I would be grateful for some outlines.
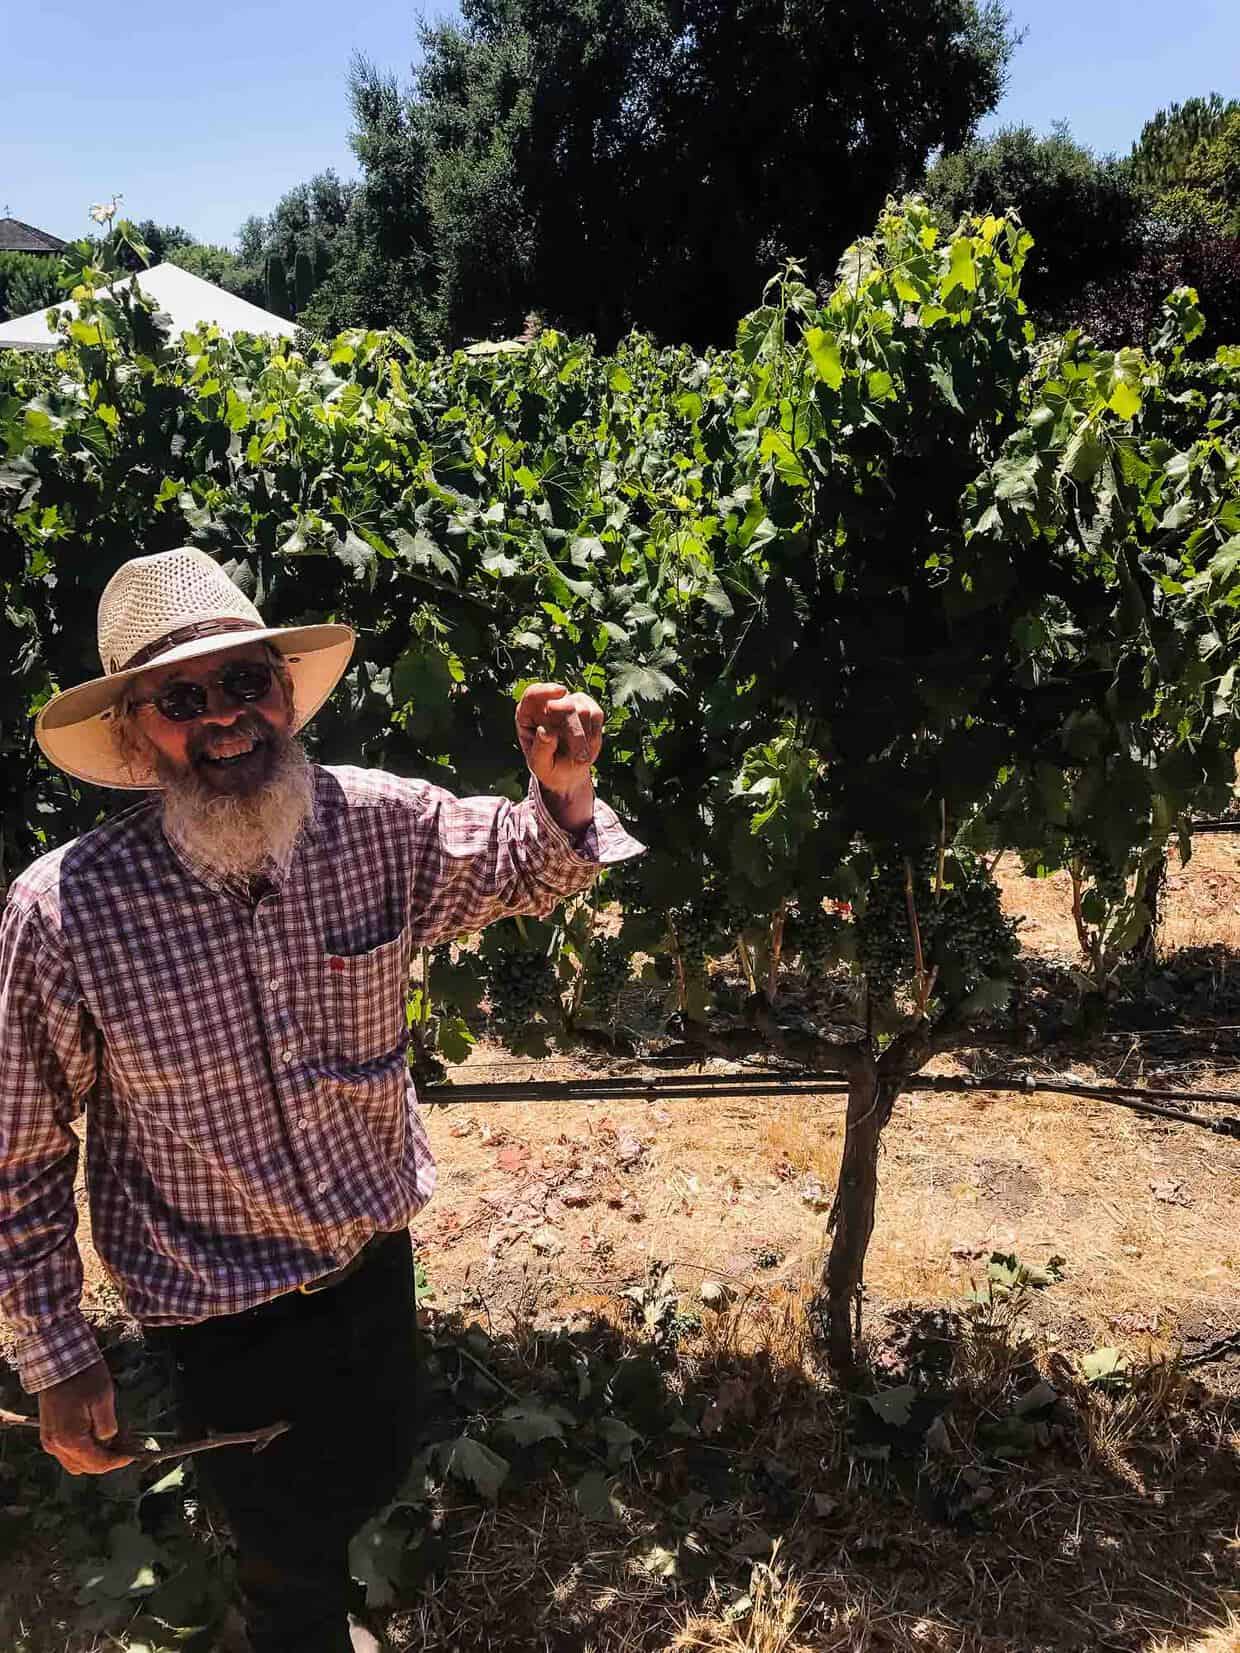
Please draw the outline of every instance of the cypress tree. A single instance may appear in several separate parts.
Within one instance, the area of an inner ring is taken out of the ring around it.
[[[314,268],[309,252],[303,246],[296,254],[294,265],[294,292],[296,313],[300,314],[308,303],[313,293],[316,284]]]
[[[266,267],[266,296],[267,308],[276,315],[286,318],[290,315],[290,298],[286,271],[283,259],[278,253],[273,253],[268,256]]]

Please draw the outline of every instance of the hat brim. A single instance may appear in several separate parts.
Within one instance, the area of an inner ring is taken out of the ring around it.
[[[36,718],[35,735],[45,756],[59,768],[79,780],[106,787],[130,790],[151,790],[161,786],[153,767],[143,770],[125,759],[115,738],[112,715],[126,683],[144,673],[204,655],[269,642],[285,656],[293,686],[293,732],[304,727],[325,702],[347,669],[357,638],[352,629],[344,624],[327,623],[301,627],[237,630],[182,644],[134,669],[113,673],[61,692],[48,702]]]

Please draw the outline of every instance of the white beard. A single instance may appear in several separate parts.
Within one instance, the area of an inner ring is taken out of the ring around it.
[[[257,791],[248,795],[218,794],[191,773],[170,773],[159,763],[165,832],[197,863],[204,864],[220,877],[245,878],[271,865],[286,870],[299,837],[312,812],[314,793],[313,771],[301,742],[290,739],[278,756],[274,773]]]

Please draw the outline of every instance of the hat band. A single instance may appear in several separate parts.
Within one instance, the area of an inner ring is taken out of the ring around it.
[[[109,674],[137,669],[169,650],[187,643],[213,636],[241,631],[265,629],[258,623],[244,618],[228,618],[195,622],[168,633],[143,646],[122,666],[113,660],[108,663]]]

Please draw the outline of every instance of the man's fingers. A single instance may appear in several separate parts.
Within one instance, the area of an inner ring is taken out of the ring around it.
[[[600,756],[605,719],[603,711],[589,695],[568,692],[563,686],[554,684],[535,684],[526,689],[517,708],[516,721],[519,744],[530,768],[538,779],[545,782],[551,778],[556,760],[565,761],[575,768],[588,768]]]
[[[569,755],[578,763],[589,762],[589,746],[581,714],[575,707],[566,714],[565,725],[568,736]]]
[[[587,720],[592,720],[597,713],[600,731],[602,724],[602,712],[590,698],[584,695],[566,695],[549,702],[544,709],[546,715],[561,724],[567,735],[566,752],[577,763],[591,763],[596,753],[591,753],[591,735],[588,731]]]
[[[74,1475],[107,1473],[133,1462],[133,1456],[117,1452],[89,1434],[70,1438],[58,1438],[44,1441],[45,1449],[60,1462],[67,1472]]]
[[[525,753],[530,771],[540,783],[549,784],[553,776],[557,757],[558,743],[556,735],[544,726],[540,726],[534,731]]]
[[[536,724],[544,719],[545,713],[549,704],[566,696],[568,692],[562,684],[535,684],[527,687],[522,696],[517,709],[518,723],[524,720],[531,724]]]
[[[106,1442],[112,1439],[118,1432],[115,1404],[115,1390],[110,1384],[99,1394],[88,1402],[89,1422],[94,1439],[101,1442]]]
[[[45,1437],[42,1442],[44,1449],[58,1461],[67,1472],[75,1476],[92,1472],[93,1453],[98,1450],[89,1435]]]
[[[601,751],[604,725],[604,715],[601,708],[595,707],[584,718],[589,749],[589,760],[591,764],[597,761]]]

